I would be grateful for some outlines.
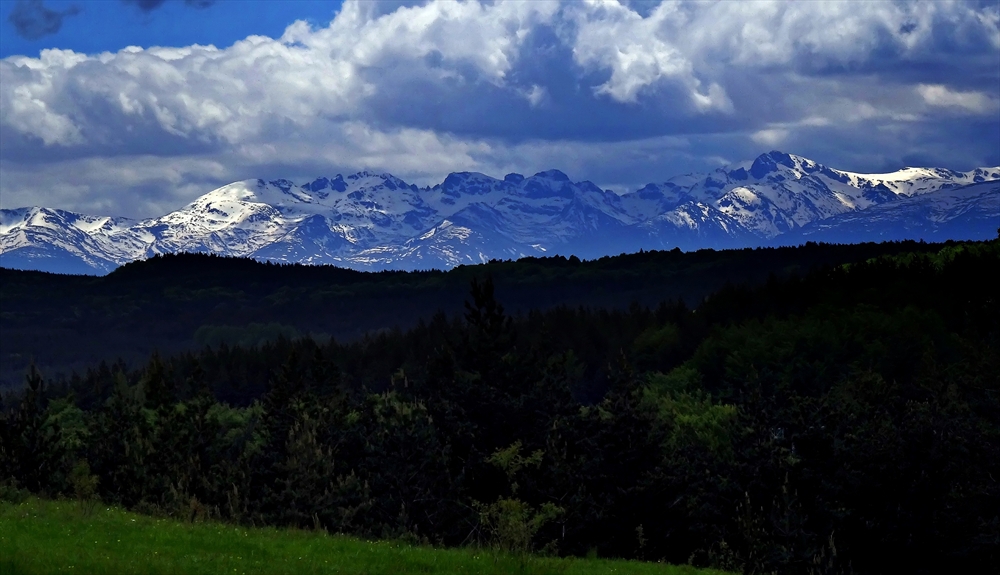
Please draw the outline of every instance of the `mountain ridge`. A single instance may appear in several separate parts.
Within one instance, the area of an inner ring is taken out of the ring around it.
[[[575,182],[561,170],[546,170],[527,177],[513,172],[499,179],[475,172],[452,172],[439,184],[422,188],[387,173],[363,171],[347,175],[325,176],[300,184],[287,180],[246,180],[224,185],[163,216],[141,220],[79,214],[65,210],[37,207],[0,210],[0,266],[70,273],[104,274],[127,262],[161,253],[204,252],[289,263],[330,264],[361,270],[450,268],[458,265],[536,255],[561,254],[589,258],[644,249],[736,248],[785,243],[820,233],[827,240],[850,243],[853,234],[871,238],[873,225],[893,227],[892,209],[868,210],[899,203],[918,206],[907,211],[905,229],[882,236],[919,239],[924,228],[962,233],[964,218],[974,218],[974,236],[952,239],[978,239],[992,217],[1000,218],[999,196],[1000,167],[959,172],[943,168],[908,168],[885,174],[863,174],[833,169],[800,156],[772,150],[752,160],[726,166],[705,174],[685,174],[620,195],[588,181]],[[942,192],[978,185],[974,211]],[[878,217],[870,222],[860,223],[870,213]],[[934,214],[935,221],[921,218],[920,214]]]

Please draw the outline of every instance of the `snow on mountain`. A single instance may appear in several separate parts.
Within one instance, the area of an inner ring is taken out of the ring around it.
[[[123,218],[89,216],[62,210],[35,207],[0,211],[0,266],[70,273],[108,273],[123,263],[136,258],[134,254],[141,253],[144,245],[130,230],[133,221]]]
[[[1000,179],[1000,168],[982,168],[965,173],[933,168],[908,168],[888,174],[859,174],[835,170],[799,156],[773,151],[756,158],[753,162],[727,166],[700,177],[677,178],[658,186],[652,184],[622,199],[639,215],[665,211],[690,200],[702,202],[729,216],[747,228],[765,238],[773,238],[815,221],[893,201],[906,197],[988,180]],[[638,199],[647,199],[644,206]]]
[[[808,241],[843,243],[847,237],[853,242],[902,240],[907,239],[931,241],[982,239],[996,237],[1000,224],[1000,180],[987,180],[983,182],[907,197],[897,202],[883,204],[864,211],[847,213],[811,223],[789,234],[777,237],[774,242],[783,245],[797,245]]]
[[[641,223],[636,227],[643,232],[641,244],[647,249],[670,249],[677,247],[686,251],[692,251],[703,247],[724,248],[733,248],[760,245],[761,237],[738,220],[708,204],[694,201],[690,201]]]
[[[981,168],[964,173],[940,168],[908,168],[894,172],[883,174],[859,174],[847,172],[842,172],[853,186],[862,187],[883,185],[898,195],[909,197],[934,192],[938,190],[988,181],[1000,178],[1000,168]]]
[[[163,251],[208,251],[248,257],[277,243],[298,243],[306,239],[317,242],[331,256],[344,251],[366,248],[381,242],[402,241],[426,229],[434,212],[424,202],[417,189],[390,175],[362,172],[347,177],[323,178],[298,186],[287,180],[250,180],[231,184],[208,193],[183,208],[159,218],[142,222],[138,227],[148,230],[155,237],[154,244]]]
[[[359,269],[428,269],[547,254],[576,255],[587,258],[645,249],[748,247],[815,235],[829,241],[854,241],[853,236],[869,238],[871,226],[891,226],[894,217],[911,222],[893,232],[918,237],[925,230],[959,230],[946,222],[985,222],[974,229],[983,236],[1000,192],[991,182],[1000,181],[1000,168],[980,168],[966,173],[937,168],[908,168],[888,174],[860,174],[832,169],[803,157],[772,151],[754,160],[724,167],[707,174],[686,174],[621,195],[587,182],[575,182],[556,169],[527,176],[509,174],[500,180],[480,173],[453,173],[433,187],[419,188],[391,175],[368,172],[320,178],[299,184],[286,180],[248,180],[225,185],[164,216],[143,220],[89,216],[49,208],[0,209],[0,266],[77,273],[106,273],[121,264],[160,253],[205,252],[273,261],[339,265]]]

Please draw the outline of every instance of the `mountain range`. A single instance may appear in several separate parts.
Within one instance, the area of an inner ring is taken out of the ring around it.
[[[907,239],[990,239],[1000,226],[1000,166],[961,172],[940,168],[908,168],[885,174],[863,174],[833,169],[802,157],[773,150],[750,161],[727,166],[706,174],[686,174],[621,195],[587,181],[575,182],[557,169],[531,175],[509,174],[502,179],[466,172],[449,174],[440,185],[421,188],[386,173],[361,172],[298,183],[287,180],[246,180],[223,186],[164,216],[142,220],[86,215],[59,209],[36,207],[0,210],[0,266],[62,273],[105,274],[125,263],[163,253],[203,252],[285,263],[328,264],[362,270],[449,268],[492,260],[560,254],[589,258],[648,249],[734,248],[822,241],[834,243]]]

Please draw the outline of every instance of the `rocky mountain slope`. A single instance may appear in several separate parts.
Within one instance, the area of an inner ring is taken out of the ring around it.
[[[944,236],[965,239],[993,236],[988,222],[998,217],[1000,166],[963,172],[932,168],[910,168],[887,174],[859,174],[832,169],[802,157],[773,151],[753,160],[704,174],[683,175],[621,195],[588,182],[575,182],[556,169],[526,177],[512,173],[499,180],[479,173],[454,173],[434,187],[419,188],[389,174],[365,172],[305,182],[249,180],[224,186],[165,216],[143,220],[91,216],[42,207],[0,210],[0,266],[70,273],[105,274],[119,265],[158,253],[205,252],[280,262],[330,264],[364,270],[445,268],[497,259],[559,254],[588,258],[647,249],[743,247],[819,239],[846,243],[877,238],[894,239]]]

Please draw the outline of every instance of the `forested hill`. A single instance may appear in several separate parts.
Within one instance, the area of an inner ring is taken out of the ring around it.
[[[24,489],[50,496],[96,494],[107,503],[184,518],[210,517],[241,524],[284,525],[448,545],[484,544],[504,549],[695,563],[735,572],[792,575],[987,573],[1000,563],[1000,304],[994,277],[1000,265],[1000,240],[947,245],[816,246],[786,251],[638,255],[592,263],[528,262],[552,276],[535,284],[542,292],[584,284],[595,301],[620,277],[630,297],[672,277],[664,272],[647,280],[639,270],[683,269],[673,280],[718,282],[739,271],[784,270],[813,261],[855,258],[859,261],[717,290],[692,309],[680,302],[615,309],[556,306],[511,317],[500,289],[488,280],[470,282],[461,313],[435,315],[407,330],[387,330],[348,342],[282,338],[256,347],[217,345],[167,357],[153,356],[131,369],[102,364],[62,383],[32,373],[24,393],[6,395],[0,413],[0,498]],[[414,298],[420,284],[452,275],[378,275],[349,289],[402,295],[357,297],[359,307]],[[193,293],[195,271],[136,275],[132,288],[167,285]],[[484,266],[504,281],[508,295],[533,284],[513,274],[522,264]],[[261,274],[324,274],[323,270],[260,268],[244,262],[220,262]],[[561,267],[590,271],[579,284]],[[184,259],[145,263],[148,269],[184,263]],[[141,299],[123,290],[121,306]]]
[[[691,307],[727,283],[749,285],[826,266],[862,261],[883,254],[937,251],[941,245],[909,242],[841,246],[809,243],[803,247],[691,252],[655,251],[583,261],[571,257],[530,258],[457,268],[447,271],[365,273],[328,266],[278,265],[198,254],[167,255],[129,264],[104,277],[73,276],[0,269],[0,387],[18,386],[32,361],[48,375],[68,374],[105,361],[143,362],[153,350],[169,354],[210,344],[250,344],[302,334],[345,340],[378,330],[410,327],[440,311],[450,314],[461,311],[471,278],[493,276],[498,296],[513,314],[560,305],[623,309],[634,303],[654,307],[664,301],[682,300]]]

